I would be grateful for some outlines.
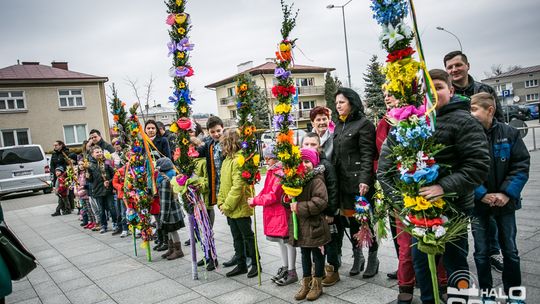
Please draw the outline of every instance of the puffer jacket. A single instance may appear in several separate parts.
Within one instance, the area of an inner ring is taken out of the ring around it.
[[[248,184],[242,179],[241,174],[240,167],[238,163],[238,158],[241,154],[237,153],[232,157],[228,156],[222,161],[220,180],[220,185],[217,203],[224,215],[230,218],[236,218],[249,217],[253,215],[253,210],[247,203],[248,194],[250,190]]]
[[[529,177],[530,155],[522,139],[518,130],[503,123],[500,123],[494,119],[491,128],[486,132],[489,144],[491,159],[491,163],[487,180],[480,186],[475,189],[475,212],[483,213],[487,212],[498,215],[511,213],[521,208],[521,192],[527,182]],[[510,199],[508,203],[502,207],[491,207],[480,200],[488,193],[505,193]]]
[[[86,181],[85,173],[84,171],[80,171],[78,174],[77,183],[75,186],[75,190],[77,191],[75,193],[78,199],[87,200],[88,198],[88,194],[86,188],[85,189]]]
[[[496,108],[495,117],[498,121],[503,122],[505,121],[503,112],[501,104],[494,89],[488,85],[474,80],[472,76],[468,74],[468,84],[466,87],[462,88],[459,87],[454,83],[455,94],[462,95],[470,98],[473,95],[482,92],[486,92],[493,96],[493,97],[496,102]]]
[[[268,169],[263,189],[261,191],[258,195],[253,198],[253,203],[258,206],[263,206],[263,217],[264,233],[266,236],[279,237],[283,237],[288,236],[288,222],[289,212],[281,203],[281,199],[283,195],[283,190],[280,183],[280,178],[283,174],[282,166],[278,163]]]
[[[317,173],[303,188],[302,193],[296,198],[298,210],[297,212],[298,228],[298,240],[294,240],[294,232],[292,215],[289,219],[289,243],[296,247],[318,247],[327,244],[330,240],[330,232],[329,227],[323,215],[327,206],[328,198],[323,175],[322,173]]]

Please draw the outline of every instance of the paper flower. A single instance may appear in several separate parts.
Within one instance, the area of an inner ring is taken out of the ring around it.
[[[189,51],[193,50],[194,46],[194,44],[189,43],[189,39],[188,38],[184,38],[180,40],[177,45],[177,50],[180,51],[184,52],[185,51]]]
[[[388,42],[388,47],[391,48],[395,45],[394,44],[401,40],[405,38],[399,31],[399,26],[394,27],[392,24],[389,24],[385,26],[383,24],[383,31],[380,40],[382,42],[387,40]]]

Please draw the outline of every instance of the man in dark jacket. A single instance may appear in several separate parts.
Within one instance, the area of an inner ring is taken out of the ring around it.
[[[92,129],[89,134],[89,139],[86,147],[89,149],[93,146],[99,146],[102,150],[103,151],[107,150],[108,152],[113,153],[115,152],[114,147],[109,143],[103,140],[103,139],[99,130],[93,129]]]
[[[494,89],[488,85],[474,80],[472,76],[468,74],[470,67],[467,56],[460,51],[453,51],[444,56],[444,63],[447,73],[449,73],[452,78],[452,83],[456,94],[465,96],[470,98],[471,96],[480,92],[486,92],[492,95],[496,103],[496,107],[495,118],[504,123],[504,116],[500,102]]]
[[[449,202],[458,214],[448,214],[449,219],[457,215],[466,216],[471,216],[474,205],[474,189],[483,183],[487,176],[490,160],[486,137],[483,129],[479,122],[470,114],[470,103],[468,98],[454,96],[450,76],[444,70],[431,70],[430,75],[433,81],[438,96],[436,125],[433,136],[438,144],[443,144],[446,148],[435,155],[436,162],[441,165],[437,182],[433,185],[420,188],[419,194],[429,200],[436,199],[446,194],[454,194],[453,200],[449,198]],[[395,194],[394,187],[396,179],[393,161],[389,156],[396,141],[395,136],[391,133],[383,145],[379,161],[378,178],[386,193],[393,193],[392,200],[395,202],[402,201],[401,197]],[[468,251],[468,245],[467,234],[447,245],[443,258],[448,277],[457,271],[468,271],[467,257]],[[421,299],[423,303],[433,303],[434,299],[430,273],[426,254],[418,250],[417,246],[413,246],[412,253],[416,279],[421,290]]]
[[[173,155],[176,147],[176,135],[168,130],[162,122],[158,121],[157,123],[158,129],[159,134],[160,132],[161,137],[167,138],[167,140],[169,144],[170,150],[171,155]]]
[[[529,178],[530,156],[518,130],[494,119],[495,101],[489,93],[480,93],[472,96],[471,103],[471,112],[481,123],[484,127],[488,138],[491,157],[491,163],[488,178],[483,184],[475,189],[475,203],[474,216],[476,220],[471,224],[475,243],[475,251],[474,256],[478,274],[480,289],[489,291],[493,286],[490,261],[489,238],[490,220],[494,219],[497,225],[504,263],[502,274],[504,291],[508,296],[510,287],[521,287],[520,261],[516,244],[516,238],[517,230],[515,216],[515,211],[521,208],[521,192]]]
[[[56,140],[53,145],[53,152],[51,156],[50,162],[49,169],[51,173],[51,180],[53,186],[56,181],[55,170],[59,167],[66,168],[68,163],[68,158],[69,150],[66,146],[62,140]]]
[[[303,137],[302,148],[310,148],[319,151],[320,165],[324,166],[324,177],[328,195],[328,203],[327,208],[323,212],[330,229],[331,235],[331,241],[325,245],[325,253],[328,264],[325,268],[325,277],[321,284],[324,286],[332,286],[340,280],[339,271],[341,263],[341,254],[342,240],[344,231],[339,220],[338,183],[336,172],[334,167],[331,162],[327,159],[324,151],[320,144],[320,138],[316,133],[310,132]]]

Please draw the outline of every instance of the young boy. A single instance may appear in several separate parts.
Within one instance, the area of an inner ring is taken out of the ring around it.
[[[521,192],[529,178],[530,156],[518,130],[494,119],[496,103],[490,93],[482,92],[471,96],[471,113],[483,125],[489,142],[491,158],[491,164],[487,181],[475,189],[475,206],[473,214],[475,220],[472,224],[475,248],[474,256],[478,274],[480,289],[489,289],[493,287],[488,241],[490,230],[490,219],[493,218],[497,224],[499,241],[501,246],[504,263],[502,275],[504,290],[508,296],[510,287],[521,286],[520,260],[517,249],[516,238],[517,229],[515,215],[516,210],[521,209]]]
[[[71,210],[70,205],[68,201],[68,188],[65,184],[65,178],[66,176],[64,167],[58,166],[55,170],[55,177],[56,177],[55,181],[54,190],[58,198],[58,204],[56,208],[55,213],[51,214],[52,217],[56,216],[70,214]]]
[[[217,203],[217,198],[219,190],[220,180],[220,174],[222,162],[223,161],[222,150],[220,142],[223,132],[223,122],[218,116],[211,116],[207,122],[207,129],[210,136],[201,147],[197,149],[199,153],[199,157],[206,157],[206,162],[208,182],[208,187],[209,191],[208,196],[208,207],[207,209],[211,225],[213,226],[215,216],[214,207]],[[208,271],[214,270],[216,265],[214,265],[213,260],[209,259],[207,266]],[[197,263],[200,266],[204,265],[204,261],[202,260]]]
[[[437,115],[434,136],[437,143],[442,144],[446,147],[435,156],[436,161],[442,166],[436,184],[420,188],[419,194],[429,200],[437,199],[446,194],[454,194],[453,198],[446,198],[455,210],[456,214],[446,214],[450,218],[460,215],[465,216],[471,216],[474,205],[474,189],[486,179],[490,160],[489,151],[486,137],[481,125],[470,113],[470,103],[468,98],[454,96],[454,92],[449,74],[442,70],[436,69],[429,72],[437,92],[438,102],[436,107]],[[454,272],[469,269],[467,261],[468,247],[467,234],[447,245],[442,258],[449,278]],[[413,262],[416,278],[421,290],[421,299],[423,303],[434,303],[434,299],[431,278],[426,254],[418,250],[417,246],[412,246]],[[387,157],[391,152],[391,146],[396,142],[391,134],[383,146],[379,160],[379,177],[384,177],[386,172],[392,172],[393,164]],[[388,182],[384,178],[380,181],[383,188],[388,186]],[[443,289],[442,294],[446,293]]]

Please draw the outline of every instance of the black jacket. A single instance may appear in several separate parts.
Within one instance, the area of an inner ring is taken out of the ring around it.
[[[156,147],[161,154],[171,159],[171,152],[168,140],[166,137],[160,136],[156,136],[153,140],[153,142]]]
[[[102,197],[112,194],[113,185],[112,187],[112,181],[114,174],[114,169],[109,165],[103,162],[103,166],[101,170],[97,162],[93,157],[90,160],[90,166],[88,172],[87,181],[91,183],[91,195],[94,197]],[[107,188],[103,185],[105,180],[109,180],[109,185]]]
[[[109,143],[103,140],[103,138],[96,144],[101,147],[103,151],[107,151],[111,153],[114,153],[115,151],[113,146]]]
[[[455,93],[461,95],[465,96],[470,98],[473,95],[482,92],[486,92],[492,95],[496,103],[496,108],[495,117],[498,121],[505,122],[503,111],[500,102],[494,89],[490,86],[486,84],[479,82],[475,81],[472,76],[468,75],[468,84],[465,88],[460,88],[454,84]]]
[[[166,130],[164,134],[161,136],[167,138],[168,144],[169,142],[169,147],[171,152],[170,154],[172,155],[176,147],[176,142],[177,138],[176,135],[168,130]]]
[[[489,146],[491,158],[491,164],[487,180],[481,185],[475,189],[475,212],[490,212],[496,215],[511,213],[521,208],[521,192],[529,178],[530,156],[518,130],[512,127],[494,120],[490,129],[486,130]],[[480,202],[486,193],[505,193],[511,200],[503,207],[490,207],[487,204]]]
[[[68,162],[67,158],[69,154],[69,150],[66,147],[60,151],[56,151],[56,149],[52,155],[51,154],[50,165],[50,171],[53,176],[55,171],[59,166],[63,167],[64,171],[66,170]]]
[[[324,168],[324,177],[328,195],[328,203],[327,207],[324,211],[325,215],[332,217],[336,216],[337,210],[339,209],[338,194],[338,180],[335,169],[331,162],[327,159],[324,152],[320,152],[320,163]]]
[[[453,97],[449,104],[441,108],[437,113],[435,131],[433,135],[437,143],[444,144],[445,148],[433,157],[440,166],[439,175],[437,182],[444,190],[445,194],[456,194],[455,198],[447,198],[457,210],[470,211],[474,206],[474,189],[485,181],[488,173],[490,160],[487,140],[482,126],[470,113],[470,100],[463,98]],[[395,192],[395,180],[399,179],[395,164],[387,156],[392,153],[392,148],[396,143],[395,136],[390,133],[383,145],[379,160],[378,177],[385,194],[390,195],[394,202],[402,201],[400,195]]]

